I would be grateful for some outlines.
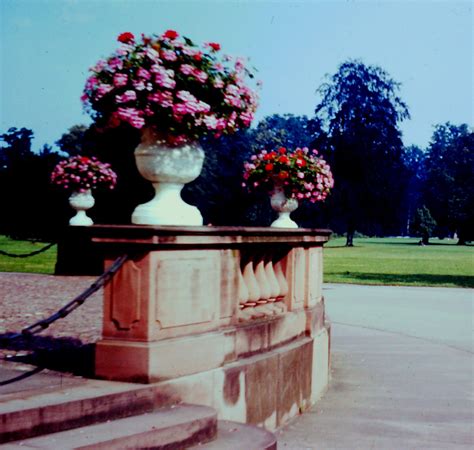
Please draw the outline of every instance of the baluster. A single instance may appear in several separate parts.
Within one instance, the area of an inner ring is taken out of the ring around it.
[[[283,300],[288,293],[289,289],[285,274],[283,273],[282,259],[279,259],[274,265],[275,276],[276,276],[279,286],[279,294],[277,300],[276,305],[280,311],[281,314],[287,311],[287,307]]]
[[[261,318],[265,316],[265,314],[256,310],[255,307],[261,296],[259,284],[255,276],[254,268],[252,259],[250,259],[245,265],[243,272],[243,278],[247,287],[249,293],[248,300],[244,305],[243,313],[245,317],[249,316],[252,318]],[[250,311],[245,311],[248,309]]]
[[[256,279],[259,285],[260,291],[260,298],[257,302],[257,306],[256,308],[258,311],[270,316],[275,314],[274,310],[269,303],[269,299],[271,295],[271,287],[265,271],[265,263],[264,254],[262,256],[256,265],[255,273]]]
[[[280,286],[276,277],[273,265],[272,257],[267,257],[265,264],[265,271],[268,282],[270,288],[270,292],[268,300],[270,309],[271,309],[274,315],[280,312],[280,309],[275,303],[280,294]]]

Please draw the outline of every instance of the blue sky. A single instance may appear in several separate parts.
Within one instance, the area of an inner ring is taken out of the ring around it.
[[[342,62],[350,58],[359,58],[366,64],[382,66],[393,79],[402,83],[401,97],[408,104],[412,118],[401,125],[406,145],[414,144],[424,147],[428,144],[434,124],[447,122],[473,124],[473,9],[471,1],[404,0],[392,1],[375,0],[291,1],[222,1],[102,0],[0,0],[0,96],[0,134],[13,126],[31,128],[35,134],[34,149],[39,149],[44,143],[53,144],[72,125],[91,122],[83,111],[79,99],[90,66],[116,48],[116,36],[123,31],[150,34],[174,29],[198,42],[211,41],[220,42],[225,53],[249,57],[263,83],[257,120],[274,113],[304,114],[311,116],[318,101],[315,91],[324,80],[325,74],[333,74]]]

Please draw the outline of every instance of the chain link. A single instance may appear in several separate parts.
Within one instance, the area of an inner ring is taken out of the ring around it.
[[[53,323],[57,320],[65,317],[81,305],[94,293],[106,284],[120,268],[128,258],[128,255],[122,255],[116,259],[108,269],[92,284],[84,291],[56,312],[47,318],[39,321],[29,326],[24,328],[21,332],[10,335],[7,339],[12,340],[21,337],[30,336],[38,333],[49,327]]]
[[[24,258],[34,256],[41,253],[46,251],[55,245],[56,245],[56,242],[53,242],[38,250],[25,254],[15,254],[7,252],[0,250],[0,255],[1,255],[14,258]]]

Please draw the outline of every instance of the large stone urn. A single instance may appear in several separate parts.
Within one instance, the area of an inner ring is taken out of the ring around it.
[[[184,185],[196,179],[200,174],[204,160],[204,152],[198,142],[172,147],[167,145],[165,141],[159,139],[152,130],[146,129],[143,133],[141,142],[135,151],[135,158],[138,170],[142,176],[153,184],[155,191],[155,197],[148,202],[137,206],[132,215],[132,223],[144,225],[184,225],[199,226],[203,224],[203,218],[197,208],[184,202],[181,196],[181,191]]]

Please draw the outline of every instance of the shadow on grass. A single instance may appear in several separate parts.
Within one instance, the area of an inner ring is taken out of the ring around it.
[[[404,285],[409,284],[423,286],[447,286],[447,285],[466,288],[474,288],[474,276],[441,275],[429,274],[387,274],[375,273],[353,272],[339,272],[333,274],[349,278],[351,282],[354,280],[358,280],[361,282],[374,282],[389,285]]]
[[[14,362],[19,362],[37,366],[60,372],[67,372],[76,375],[93,379],[94,373],[95,344],[85,344],[78,339],[72,338],[57,338],[49,336],[27,336],[14,339],[10,339],[11,333],[0,334],[0,350],[9,350],[15,352],[21,352],[22,356],[14,356],[8,359]]]

